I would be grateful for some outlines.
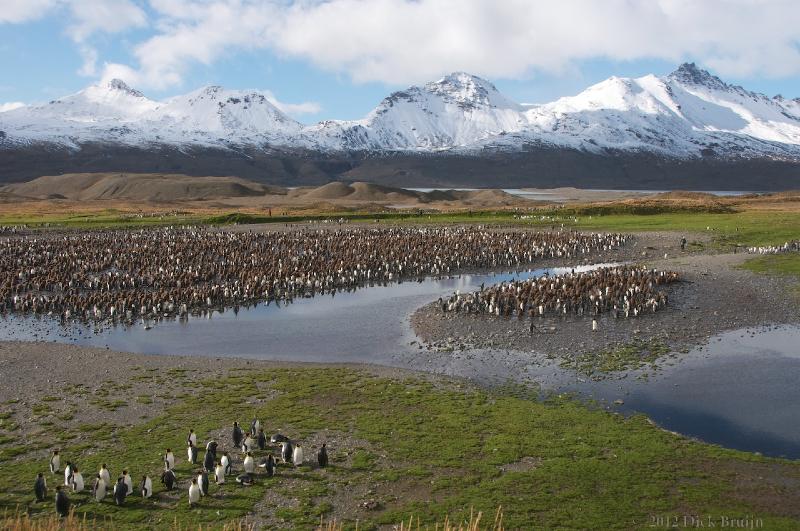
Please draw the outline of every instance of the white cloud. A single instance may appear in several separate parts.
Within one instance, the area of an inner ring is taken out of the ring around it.
[[[69,0],[68,3],[71,16],[71,20],[67,28],[68,33],[75,42],[82,42],[95,33],[117,33],[133,27],[140,27],[145,25],[147,21],[146,14],[140,7],[130,0]]]
[[[20,23],[38,19],[44,16],[57,4],[58,0],[0,0],[0,23]]]
[[[20,102],[9,102],[7,103],[0,103],[0,113],[20,108],[25,106],[25,104]]]

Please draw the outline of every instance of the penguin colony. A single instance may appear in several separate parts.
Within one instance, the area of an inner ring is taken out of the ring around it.
[[[236,482],[242,487],[256,485],[261,478],[271,478],[277,473],[280,463],[297,468],[306,464],[304,448],[298,443],[281,434],[275,434],[269,440],[269,446],[281,446],[277,457],[269,452],[267,438],[258,420],[254,420],[246,434],[236,421],[231,432],[232,449],[228,451],[221,449],[216,441],[211,440],[206,443],[202,467],[180,481],[175,470],[176,458],[170,447],[162,454],[163,468],[160,479],[164,492],[181,488],[181,483],[185,484],[189,506],[194,506],[202,503],[202,498],[210,494],[212,481],[218,489],[225,484],[227,477],[234,477]],[[113,503],[123,507],[128,496],[138,495],[147,500],[155,495],[152,478],[148,474],[143,475],[135,491],[131,474],[125,468],[113,483],[109,469],[104,462],[92,480],[90,496],[81,496],[81,502],[103,502],[110,493]],[[73,498],[87,489],[83,477],[76,464],[67,460],[63,470],[63,482],[56,486],[55,497],[55,511],[61,516],[68,515],[73,504]],[[39,471],[34,482],[34,492],[37,502],[45,501],[48,493],[47,478]],[[62,475],[60,451],[53,450],[49,463],[50,474]],[[328,466],[329,458],[326,444],[322,444],[317,453],[317,467],[324,468]],[[255,448],[246,447],[246,440],[258,440],[257,449],[269,453],[256,464]],[[191,430],[186,441],[188,448],[197,448],[197,435]],[[241,474],[237,468],[235,453],[241,461]],[[186,462],[196,465],[190,458]],[[258,473],[257,468],[264,470]]]
[[[679,280],[679,275],[675,272],[626,266],[624,267],[602,268],[590,271],[552,276],[545,275],[520,281],[506,282],[464,295],[457,293],[446,300],[438,300],[442,311],[510,317],[515,315],[519,318],[552,315],[586,315],[597,316],[603,313],[610,313],[615,317],[636,317],[646,312],[653,313],[666,306],[668,300],[667,293],[656,288]]]
[[[54,316],[64,321],[104,321],[130,323],[139,320],[202,315],[228,307],[250,306],[266,300],[288,302],[295,298],[353,290],[364,285],[448,274],[468,268],[522,267],[543,259],[585,257],[619,248],[629,237],[619,234],[584,234],[573,232],[492,231],[481,228],[410,228],[311,230],[259,233],[227,232],[198,228],[168,228],[131,231],[117,230],[11,236],[0,239],[0,314],[11,312]]]
[[[791,252],[800,252],[800,240],[794,240],[790,242],[786,242],[782,245],[771,246],[751,247],[747,249],[747,253],[754,254],[766,255],[769,254],[779,254]]]

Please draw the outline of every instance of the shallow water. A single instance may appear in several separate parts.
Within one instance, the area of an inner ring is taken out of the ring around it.
[[[0,320],[0,340],[52,340],[140,353],[246,357],[259,359],[335,363],[350,362],[389,365],[469,378],[483,384],[503,381],[544,382],[546,388],[558,391],[570,391],[611,404],[617,398],[625,401],[618,409],[625,412],[642,412],[667,429],[728,447],[800,459],[800,327],[779,327],[729,332],[711,339],[708,345],[691,351],[644,380],[633,374],[626,378],[589,382],[538,354],[499,350],[488,351],[440,352],[419,350],[408,317],[419,307],[457,290],[465,291],[507,280],[563,272],[564,267],[497,274],[467,274],[454,277],[376,286],[357,291],[297,300],[290,305],[262,304],[252,308],[213,314],[211,318],[191,317],[185,321],[163,320],[147,330],[142,326],[109,326],[95,332],[79,324],[66,329],[50,318],[8,317]],[[601,265],[576,267],[578,271]]]

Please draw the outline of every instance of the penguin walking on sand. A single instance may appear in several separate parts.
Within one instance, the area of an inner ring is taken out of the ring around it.
[[[61,484],[56,487],[55,506],[57,514],[62,517],[66,517],[69,513],[70,507],[70,501]]]
[[[302,465],[304,461],[304,453],[302,448],[299,444],[294,447],[293,453],[292,460],[294,467],[298,467]]]
[[[169,470],[174,468],[175,464],[175,458],[173,453],[170,448],[167,448],[164,457],[165,470]]]
[[[45,500],[47,493],[47,488],[46,481],[43,474],[40,472],[37,476],[34,486],[34,491],[37,501],[41,502]]]
[[[118,479],[114,486],[113,492],[115,503],[116,505],[120,506],[124,504],[126,497],[128,493],[128,487],[123,477],[121,475]]]
[[[199,502],[201,497],[201,491],[196,478],[192,478],[192,482],[189,488],[188,493],[189,503],[190,507]]]
[[[225,452],[220,461],[221,466],[222,464],[223,470],[225,475],[230,475],[232,472],[232,464],[231,459],[228,453],[229,452]]]
[[[197,465],[197,447],[190,441],[188,441],[187,454],[188,459],[191,465]]]
[[[140,483],[140,491],[143,498],[150,498],[153,492],[152,487],[152,481],[150,477],[144,474]]]
[[[72,487],[73,491],[77,493],[82,492],[85,486],[83,477],[77,467],[75,467],[73,472],[72,481]]]
[[[110,473],[105,463],[103,463],[98,473],[105,483],[106,487],[110,486],[111,482]]]
[[[245,473],[249,474],[253,474],[255,471],[255,463],[251,453],[248,452],[243,462],[243,466]]]
[[[176,478],[174,472],[170,469],[166,470],[162,473],[161,480],[162,484],[165,486],[166,490],[171,491],[174,487],[176,482]]]
[[[221,463],[216,465],[214,472],[215,482],[218,486],[225,483],[225,469]]]
[[[592,331],[595,332],[598,330],[598,323],[596,319],[592,319]]]
[[[64,470],[64,485],[71,488],[72,484],[73,468],[73,464],[68,460]]]
[[[49,464],[51,473],[55,474],[60,471],[60,457],[59,450],[54,450],[52,453]]]
[[[281,445],[281,457],[284,463],[288,463],[292,461],[293,457],[293,447],[291,441],[287,440],[280,443]]]
[[[317,459],[319,467],[322,468],[326,467],[328,464],[328,457],[326,445],[324,442],[317,455]]]
[[[234,422],[232,433],[232,441],[234,447],[240,447],[243,439],[243,432],[241,428],[238,423],[239,422]]]
[[[197,480],[202,496],[207,496],[209,491],[209,480],[208,473],[204,470],[198,471]]]
[[[101,501],[106,497],[107,485],[100,474],[98,473],[95,478],[92,488],[92,494],[97,503]]]

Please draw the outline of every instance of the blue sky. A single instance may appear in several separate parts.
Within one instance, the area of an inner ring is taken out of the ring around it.
[[[800,10],[789,1],[707,0],[701,2],[630,0],[539,2],[516,0],[414,0],[338,0],[293,2],[288,0],[0,0],[0,102],[40,103],[118,76],[157,100],[208,84],[269,90],[291,115],[302,121],[361,118],[392,90],[428,81],[455,70],[465,70],[493,81],[500,90],[518,102],[543,102],[574,93],[611,76],[666,75],[683,61],[694,61],[726,80],[766,94],[800,98]]]

